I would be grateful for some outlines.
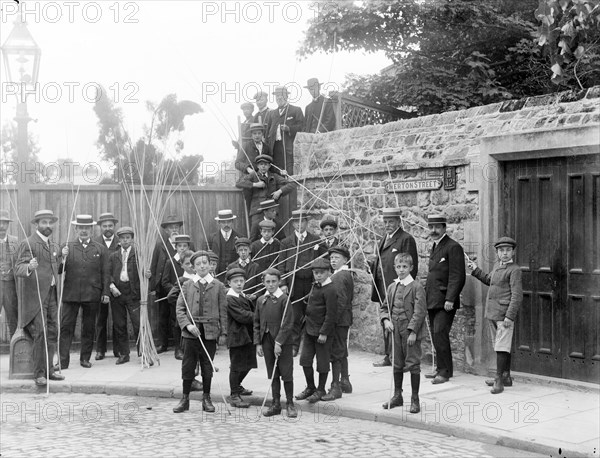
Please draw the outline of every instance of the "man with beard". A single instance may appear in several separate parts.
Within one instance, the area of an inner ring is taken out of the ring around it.
[[[97,224],[101,230],[101,235],[93,239],[95,241],[106,246],[109,256],[114,252],[119,250],[119,241],[115,234],[115,227],[118,221],[112,213],[102,213],[98,219]],[[99,307],[96,323],[96,354],[95,359],[100,360],[104,359],[107,348],[107,324],[109,312],[109,303],[101,303]],[[115,357],[119,357],[119,348],[118,336],[113,322],[112,339],[113,353]]]
[[[61,255],[58,244],[49,239],[57,219],[51,210],[40,210],[35,213],[31,223],[35,225],[36,231],[24,241],[19,246],[15,268],[15,275],[21,278],[23,283],[22,308],[21,324],[33,340],[33,375],[36,385],[43,386],[47,383],[47,377],[51,380],[64,380],[64,376],[54,372],[53,359],[57,341],[57,287],[59,283],[59,264],[61,260]]]
[[[428,215],[428,225],[430,235],[434,242],[429,261],[429,268],[426,283],[426,296],[429,319],[432,330],[432,335],[436,356],[436,371],[432,383],[439,384],[447,382],[453,375],[453,366],[449,335],[456,311],[460,306],[460,294],[465,283],[466,279],[464,252],[461,246],[446,234],[446,218],[442,215]]]
[[[7,233],[9,225],[12,221],[7,210],[0,210],[0,311],[4,308],[5,316],[9,331],[9,336],[11,339],[17,329],[18,313],[18,306],[14,268],[18,246],[18,241],[16,237]]]
[[[68,368],[70,361],[70,349],[80,308],[82,312],[81,325],[81,336],[80,365],[85,368],[91,368],[90,359],[93,347],[96,317],[98,313],[99,303],[108,304],[110,279],[108,257],[108,251],[105,245],[94,241],[90,237],[95,223],[91,215],[77,215],[76,220],[72,221],[77,235],[77,240],[66,244],[62,251],[65,261],[59,268],[59,273],[64,273],[64,286],[60,330],[60,360],[62,369]]]

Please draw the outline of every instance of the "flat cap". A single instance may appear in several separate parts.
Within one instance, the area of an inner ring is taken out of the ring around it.
[[[175,244],[180,243],[186,243],[190,244],[191,243],[191,239],[189,235],[181,234],[180,235],[176,235],[174,238],[174,242]]]
[[[190,261],[191,264],[194,265],[195,260],[200,257],[204,256],[208,258],[210,261],[210,256],[209,252],[204,250],[199,250],[201,251],[197,251],[191,256]]]
[[[336,221],[331,218],[326,218],[320,222],[320,228],[322,229],[327,226],[331,226],[337,229],[338,227],[338,225]]]
[[[350,255],[349,251],[346,247],[338,245],[328,249],[328,253],[330,254],[335,253],[339,254],[343,256],[347,259],[350,259]]]
[[[268,220],[264,220],[259,222],[259,227],[262,229],[275,229],[276,225],[277,224],[273,221]]]
[[[217,261],[218,263],[219,257],[214,251],[210,250],[208,252],[209,256],[209,260],[212,261]]]
[[[236,249],[239,246],[250,246],[251,243],[249,239],[245,237],[238,237],[235,241],[234,245],[235,245]]]
[[[266,162],[270,164],[274,161],[273,160],[271,156],[265,154],[261,154],[256,157],[254,162],[257,164],[261,162]]]
[[[495,242],[494,246],[496,249],[501,247],[508,246],[512,247],[514,249],[517,245],[516,241],[512,238],[508,237],[504,236],[506,237],[502,237]]]
[[[322,258],[316,258],[311,264],[311,269],[329,269],[330,271],[331,267],[330,262],[326,259]]]
[[[236,277],[241,276],[245,279],[247,278],[247,274],[245,270],[240,268],[233,268],[229,270],[228,270],[226,274],[226,279],[229,280]]]
[[[130,235],[134,236],[134,231],[132,227],[126,226],[122,226],[124,227],[119,228],[116,232],[117,237],[119,237],[126,234],[130,234]]]

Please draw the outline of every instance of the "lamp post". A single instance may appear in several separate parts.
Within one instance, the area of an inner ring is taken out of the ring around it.
[[[27,95],[35,91],[38,79],[41,50],[30,33],[25,22],[16,21],[14,27],[1,49],[7,79],[3,91],[10,89],[17,95],[17,105],[15,121],[17,122],[17,208],[18,218],[23,222],[29,221],[31,217],[31,180],[26,172],[31,169],[31,164],[28,165],[29,150],[28,137],[28,124],[31,119],[28,114],[26,99]],[[11,341],[10,350],[10,357],[9,378],[14,379],[32,378],[33,374],[32,343],[30,338],[23,332],[22,313],[22,304],[19,298],[18,311],[18,328]],[[22,286],[20,280],[17,285],[20,293]]]

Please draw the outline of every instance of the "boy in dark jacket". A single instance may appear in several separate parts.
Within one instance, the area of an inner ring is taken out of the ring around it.
[[[292,348],[293,314],[291,306],[288,302],[288,297],[279,287],[281,275],[277,269],[271,268],[265,271],[263,275],[263,283],[267,291],[265,295],[261,296],[258,300],[254,318],[254,341],[259,356],[264,356],[267,369],[267,375],[273,379],[271,384],[273,400],[270,407],[263,415],[267,417],[281,414],[280,396],[281,392],[281,380],[283,380],[287,403],[286,408],[288,417],[297,418],[297,411],[293,402],[293,359]],[[277,368],[274,367],[277,358]]]
[[[250,247],[250,250],[252,254],[253,261],[257,263],[259,267],[259,272],[263,272],[268,269],[277,266],[278,264],[280,248],[280,241],[273,237],[276,224],[274,221],[263,220],[258,224],[260,228],[261,238],[253,242]]]
[[[494,245],[497,252],[498,260],[490,274],[486,274],[472,261],[468,260],[468,267],[472,270],[471,275],[489,286],[485,311],[485,316],[489,321],[489,327],[497,358],[497,368],[495,380],[486,380],[487,386],[493,386],[491,393],[496,395],[504,390],[504,386],[512,386],[512,379],[510,375],[511,353],[511,347],[514,330],[514,323],[523,299],[522,280],[521,268],[513,260],[516,244],[515,240],[509,237],[502,237]]]
[[[398,276],[388,287],[386,295],[386,300],[380,307],[380,317],[385,330],[393,334],[394,356],[393,360],[394,394],[390,401],[383,404],[383,409],[389,409],[403,405],[402,390],[403,372],[411,372],[411,387],[412,391],[410,413],[420,413],[419,389],[420,385],[421,340],[424,333],[427,310],[425,291],[420,282],[413,279],[410,273],[413,268],[413,259],[410,253],[404,252],[395,256],[394,267]]]
[[[331,272],[329,260],[318,258],[312,262],[311,266],[315,281],[309,294],[305,317],[306,321],[303,344],[300,360],[300,364],[303,368],[307,384],[306,389],[295,398],[299,400],[307,400],[311,403],[318,402],[326,394],[325,389],[330,363],[330,355],[337,317],[338,297],[335,286],[330,279]],[[315,387],[313,364],[316,355],[317,371],[319,375],[318,387]]]
[[[183,397],[173,411],[178,413],[189,410],[189,395],[194,378],[197,362],[200,361],[203,387],[202,410],[208,412],[215,412],[210,395],[213,371],[212,360],[215,354],[218,338],[221,345],[225,344],[227,334],[227,303],[225,286],[209,273],[209,254],[205,251],[198,251],[190,258],[196,275],[183,284],[181,293],[178,298],[176,308],[178,322],[182,331],[183,353],[182,367]]]
[[[241,268],[232,268],[226,274],[230,288],[227,294],[227,319],[228,323],[227,338],[227,344],[230,356],[230,374],[229,379],[231,392],[230,403],[232,407],[247,408],[251,405],[240,397],[243,394],[249,395],[253,392],[244,389],[241,383],[250,370],[257,367],[256,349],[253,343],[253,328],[254,316],[252,304],[243,291],[247,273]]]

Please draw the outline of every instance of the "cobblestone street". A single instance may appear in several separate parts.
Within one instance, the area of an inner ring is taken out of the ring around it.
[[[299,418],[292,421],[283,416],[277,416],[270,419],[260,416],[258,408],[232,410],[231,417],[223,408],[223,404],[215,402],[217,414],[202,414],[200,401],[191,401],[191,410],[183,414],[173,414],[172,409],[177,403],[176,399],[76,394],[54,394],[49,397],[39,395],[8,393],[1,397],[1,456],[59,456],[64,458],[86,456],[193,456],[201,452],[204,456],[314,456],[446,456],[475,457],[488,456],[525,457],[537,455],[494,445],[483,444],[441,434],[375,422],[338,417],[333,404],[323,405],[323,409],[313,412],[299,410]]]

